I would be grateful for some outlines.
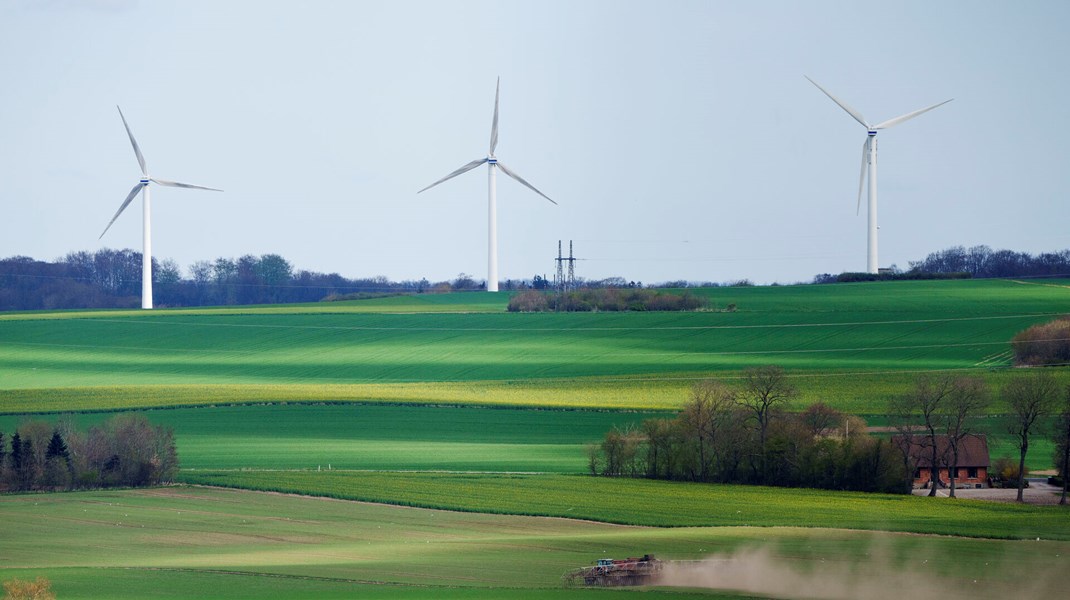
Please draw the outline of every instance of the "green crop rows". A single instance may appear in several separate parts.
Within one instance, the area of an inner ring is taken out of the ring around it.
[[[738,312],[658,313],[507,314],[500,312],[423,313],[415,310],[459,306],[444,299],[464,295],[386,298],[373,305],[336,306],[333,313],[316,306],[103,313],[61,313],[62,318],[20,314],[0,319],[0,413],[270,401],[347,400],[533,406],[663,409],[677,406],[690,382],[703,377],[735,378],[743,367],[773,363],[785,366],[798,380],[805,402],[820,399],[851,412],[875,413],[919,371],[957,369],[983,373],[1009,365],[1009,338],[1020,329],[1059,313],[1070,304],[1070,288],[999,281],[945,281],[855,285],[701,290],[719,303],[736,302]],[[500,311],[502,301],[473,304]]]

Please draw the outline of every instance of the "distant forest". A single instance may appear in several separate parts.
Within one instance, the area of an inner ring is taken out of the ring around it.
[[[976,278],[1024,277],[1049,277],[1070,275],[1070,249],[1034,255],[1027,253],[1008,250],[993,250],[985,244],[968,248],[957,246],[929,254],[924,260],[910,263],[910,271],[936,273],[946,273],[965,272]]]
[[[364,298],[377,295],[482,290],[485,284],[463,273],[450,281],[393,281],[383,276],[349,279],[335,273],[328,274],[296,269],[285,258],[276,254],[198,261],[191,265],[186,276],[176,262],[153,259],[154,298],[157,306],[211,306],[310,302]],[[73,252],[50,263],[23,256],[0,259],[0,311],[84,308],[135,308],[140,305],[141,281],[141,252],[104,249],[94,252]],[[892,277],[923,278],[931,274],[959,274],[965,277],[1035,277],[1070,276],[1070,250],[1031,255],[1027,253],[977,246],[967,249],[960,246],[932,253],[923,260],[910,263],[908,272],[897,271]],[[686,280],[651,286],[617,277],[580,283],[585,288],[697,287]],[[550,289],[553,283],[538,274],[530,280],[507,280],[500,283],[503,290]],[[814,283],[855,280],[828,274],[815,276]],[[747,279],[729,285],[749,285]]]
[[[394,282],[384,277],[349,279],[335,273],[328,274],[294,269],[290,262],[275,253],[259,256],[246,255],[237,259],[219,258],[212,261],[199,261],[190,266],[188,278],[174,261],[153,259],[153,293],[156,306],[210,306],[312,302],[390,294],[482,289],[482,284],[463,274],[453,281],[431,283],[427,280]],[[73,252],[53,263],[20,256],[0,260],[0,310],[22,310],[80,308],[135,308],[140,306],[142,255],[137,251],[104,249],[96,252]]]
[[[1009,250],[993,250],[984,244],[969,248],[957,246],[931,253],[922,261],[911,261],[906,272],[894,267],[889,272],[873,275],[865,273],[844,273],[839,275],[821,274],[814,277],[814,283],[830,283],[884,279],[978,278],[1035,277],[1070,277],[1070,249],[1033,255],[1028,253]]]

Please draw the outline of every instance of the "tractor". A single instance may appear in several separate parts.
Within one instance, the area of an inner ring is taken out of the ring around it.
[[[639,558],[614,559],[600,558],[595,565],[579,568],[566,573],[563,577],[566,586],[573,587],[578,585],[606,587],[645,585],[655,583],[661,572],[663,563],[649,553]]]

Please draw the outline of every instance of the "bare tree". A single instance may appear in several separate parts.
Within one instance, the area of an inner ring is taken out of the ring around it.
[[[156,283],[165,284],[178,284],[181,280],[181,270],[177,262],[169,258],[158,260],[153,259],[153,278]]]
[[[758,430],[761,468],[761,478],[764,484],[767,474],[767,440],[770,421],[775,411],[797,395],[797,389],[788,381],[783,368],[773,365],[745,369],[743,379],[743,388],[736,399],[737,404],[748,411]]]
[[[614,427],[606,436],[601,446],[605,459],[603,474],[609,476],[638,476],[640,471],[638,462],[640,447],[646,440],[645,436],[633,426],[629,425],[623,428]]]
[[[709,479],[715,456],[716,445],[737,395],[736,391],[722,383],[714,380],[705,380],[697,383],[692,387],[689,400],[684,406],[679,418],[684,437],[695,443],[697,464],[693,465],[691,478],[705,481]]]
[[[585,449],[588,463],[588,468],[591,475],[597,475],[599,466],[600,447],[598,444],[590,443],[585,446]]]
[[[52,425],[45,421],[37,419],[22,422],[18,427],[18,431],[23,441],[30,441],[34,450],[33,454],[30,458],[34,463],[36,472],[40,473],[44,471],[46,449],[51,438],[53,429]]]
[[[910,493],[913,487],[914,474],[917,469],[918,457],[914,450],[918,443],[918,430],[914,413],[914,406],[909,395],[894,396],[889,402],[888,409],[892,424],[896,432],[891,441],[891,445],[898,450],[903,462],[904,488],[904,493]]]
[[[1068,480],[1070,480],[1070,384],[1065,388],[1064,399],[1053,437],[1056,447],[1054,454],[1054,461],[1059,470],[1062,480],[1062,492],[1059,505],[1067,505]]]
[[[964,376],[954,378],[951,382],[951,390],[940,410],[940,417],[943,421],[950,454],[949,475],[950,497],[954,498],[960,453],[964,441],[976,435],[973,426],[975,419],[983,413],[989,398],[987,386],[982,378]]]
[[[807,407],[800,415],[800,420],[813,437],[822,437],[828,435],[838,428],[843,421],[844,415],[822,402],[817,402]]]
[[[1002,396],[1012,411],[1013,421],[1008,431],[1015,436],[1020,453],[1017,501],[1024,502],[1025,461],[1029,446],[1030,435],[1034,433],[1040,419],[1054,411],[1059,392],[1055,378],[1050,372],[1038,371],[1033,374],[1016,376],[1008,381],[1002,389]]]
[[[647,419],[642,422],[641,429],[646,438],[646,454],[647,476],[653,478],[663,477],[668,478],[672,477],[675,467],[673,447],[676,438],[674,425],[674,421],[666,419]]]
[[[917,377],[913,390],[907,394],[894,400],[892,404],[892,413],[898,422],[897,427],[901,429],[898,443],[905,456],[912,456],[915,445],[928,454],[931,462],[930,490],[928,496],[935,496],[937,488],[940,484],[939,471],[944,461],[943,451],[947,448],[940,448],[937,441],[939,426],[939,415],[953,390],[953,379],[950,375],[934,376],[925,374]],[[917,435],[912,428],[921,420],[922,435]],[[911,458],[908,458],[906,466],[910,467]],[[909,469],[911,474],[915,470]]]

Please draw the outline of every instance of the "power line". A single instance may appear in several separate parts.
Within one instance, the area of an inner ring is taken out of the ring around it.
[[[562,241],[559,239],[558,248],[558,255],[556,259],[556,272],[554,285],[556,290],[561,294],[566,293],[576,288],[575,269],[575,262],[582,259],[574,258],[573,251],[573,241],[570,239],[569,248],[569,254],[567,258],[562,255]],[[565,265],[567,262],[567,276]]]

